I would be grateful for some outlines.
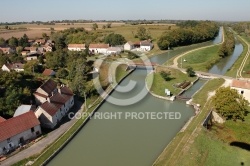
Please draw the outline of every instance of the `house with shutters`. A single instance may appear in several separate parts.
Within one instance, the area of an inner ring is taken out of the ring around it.
[[[0,117],[0,155],[5,154],[16,149],[17,148],[36,138],[42,134],[41,130],[40,123],[36,116],[35,116],[34,112],[30,111],[25,113],[7,120],[3,119],[5,118]]]
[[[39,105],[35,112],[36,115],[40,122],[42,127],[53,129],[62,119],[69,111],[73,106],[74,104],[74,95],[72,91],[67,87],[64,85],[58,86],[56,82],[55,82],[51,79],[47,80],[43,85],[38,88],[34,94],[37,104]]]

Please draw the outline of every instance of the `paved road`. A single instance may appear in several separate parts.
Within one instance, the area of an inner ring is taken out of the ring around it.
[[[51,144],[66,131],[77,121],[77,119],[73,119],[67,122],[66,122],[56,129],[48,134],[46,137],[34,144],[28,148],[22,151],[7,159],[0,163],[1,166],[9,166],[21,160],[42,152],[47,146]],[[75,111],[73,110],[75,112],[81,111],[83,107],[83,103],[77,102],[76,102],[74,107]]]

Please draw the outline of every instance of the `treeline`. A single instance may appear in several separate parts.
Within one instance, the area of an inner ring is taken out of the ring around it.
[[[235,47],[235,40],[233,32],[231,32],[228,28],[224,28],[224,37],[225,41],[224,42],[220,47],[219,52],[219,56],[221,57],[225,57],[232,54],[233,51]]]
[[[7,118],[11,117],[14,113],[17,108],[20,104],[35,104],[35,101],[32,95],[32,94],[36,88],[37,88],[42,84],[38,81],[31,75],[23,73],[12,72],[0,71],[0,76],[1,74],[0,81],[0,116]]]
[[[181,25],[181,27],[172,31],[163,33],[159,40],[158,41],[158,45],[161,50],[165,50],[171,47],[183,46],[207,41],[214,39],[217,35],[219,31],[219,27],[215,22],[207,21],[186,21],[188,22],[183,22],[178,25]]]
[[[238,33],[247,33],[245,34],[250,35],[250,22],[239,22],[241,23],[236,23],[231,25],[231,26],[234,30],[235,31]]]

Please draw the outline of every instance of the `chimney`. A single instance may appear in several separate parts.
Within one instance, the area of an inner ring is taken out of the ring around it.
[[[58,88],[58,91],[61,95],[62,93],[61,92],[61,88]]]
[[[47,100],[50,104],[51,101],[50,100],[50,97],[48,97]]]

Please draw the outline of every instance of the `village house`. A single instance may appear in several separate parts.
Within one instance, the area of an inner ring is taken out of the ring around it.
[[[40,45],[44,45],[46,42],[46,40],[44,39],[39,39],[35,40],[34,44]]]
[[[25,58],[27,62],[28,61],[37,60],[38,58],[39,57],[35,54],[31,55],[30,55]]]
[[[74,95],[72,91],[67,87],[63,85],[62,85],[58,87],[56,82],[54,82],[54,81],[50,79],[43,84],[43,85],[38,88],[34,94],[36,101],[39,106],[35,112],[36,115],[40,122],[43,127],[52,129],[55,127],[74,105]]]
[[[85,44],[68,44],[68,50],[73,51],[83,51],[85,48]]]
[[[129,51],[134,49],[135,47],[134,48],[134,43],[130,41],[128,42],[124,45],[124,50],[128,50]]]
[[[37,49],[38,51],[37,47],[29,47],[30,54],[31,53],[37,53]]]
[[[23,145],[28,141],[35,139],[39,136],[40,136],[42,132],[41,131],[40,123],[36,116],[35,116],[34,112],[30,111],[28,112],[20,115],[7,120],[3,120],[3,117],[0,123],[0,155],[5,154],[16,149],[17,148]]]
[[[11,63],[13,64],[9,63],[7,64],[5,64],[2,66],[2,70],[4,71],[11,72],[9,71],[13,70],[17,72],[23,72],[24,70],[24,64],[20,63]]]
[[[25,57],[26,56],[31,52],[29,51],[23,51],[22,50],[21,55]]]
[[[49,69],[45,69],[42,74],[42,75],[47,76],[55,76],[56,72],[53,70]]]
[[[149,40],[144,40],[146,41],[141,41],[140,44],[140,49],[143,51],[148,51],[152,50],[153,46],[152,42]]]
[[[4,54],[8,54],[15,53],[15,49],[14,49],[10,47],[0,47],[0,49]]]
[[[118,47],[109,47],[107,50],[107,54],[109,55],[113,54],[117,55],[121,53],[122,49]]]
[[[107,52],[108,47],[109,49],[109,44],[90,44],[89,47],[90,52],[93,54],[98,54],[98,53],[102,54],[106,54]]]

